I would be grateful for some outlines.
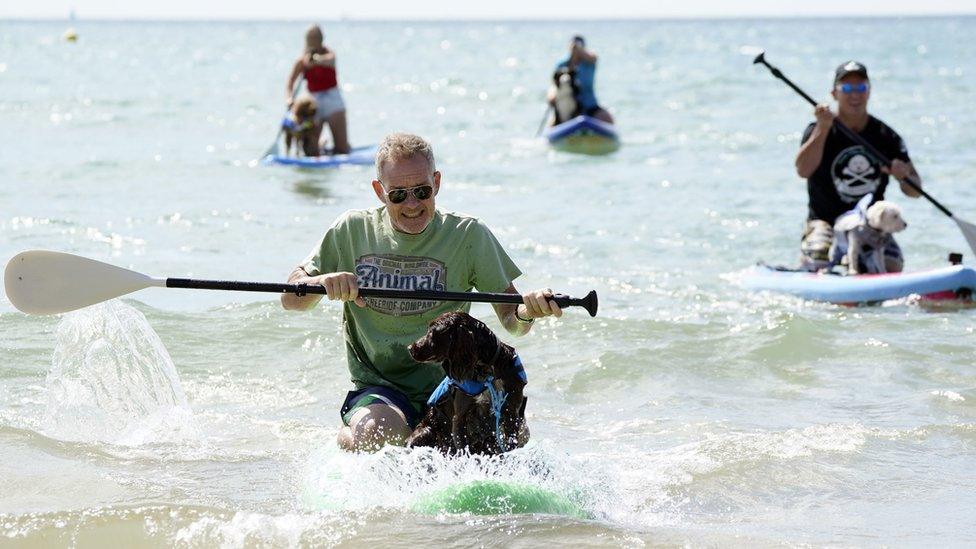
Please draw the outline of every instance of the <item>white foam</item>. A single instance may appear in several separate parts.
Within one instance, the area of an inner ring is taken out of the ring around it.
[[[366,511],[376,509],[408,509],[426,495],[454,486],[482,480],[495,480],[536,487],[564,497],[596,518],[605,518],[612,507],[613,495],[612,485],[598,467],[593,467],[554,449],[546,441],[535,443],[501,456],[446,456],[431,448],[403,449],[389,446],[374,454],[361,454],[344,452],[331,443],[313,453],[309,461],[302,504],[310,510]]]
[[[338,517],[327,514],[295,514],[291,513],[275,516],[261,513],[238,511],[229,518],[208,516],[199,519],[177,531],[174,537],[177,545],[230,548],[259,546],[278,547],[333,546],[354,535],[364,524],[355,517]]]
[[[954,391],[946,390],[933,390],[929,393],[934,396],[938,396],[943,397],[950,401],[955,402],[962,402],[966,400],[962,395]]]

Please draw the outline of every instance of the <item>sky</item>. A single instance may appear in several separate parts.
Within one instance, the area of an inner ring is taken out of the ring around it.
[[[976,0],[777,0],[690,0],[674,1],[602,0],[591,2],[568,0],[493,0],[489,1],[379,0],[340,1],[332,0],[290,0],[284,3],[261,0],[7,0],[0,1],[0,19],[66,19],[73,9],[78,19],[209,19],[285,20],[390,19],[598,19],[821,16],[924,15],[976,14]]]

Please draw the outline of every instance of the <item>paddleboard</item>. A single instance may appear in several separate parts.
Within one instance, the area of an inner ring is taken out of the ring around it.
[[[579,518],[591,518],[588,514],[566,497],[535,486],[494,480],[478,480],[450,486],[437,490],[420,497],[411,507],[414,512],[425,514],[437,514],[441,513],[487,515],[520,514],[541,514],[558,515]]]
[[[845,276],[779,269],[760,264],[745,272],[741,279],[741,285],[751,290],[790,294],[806,299],[839,304],[866,304],[901,298],[916,294],[927,300],[971,300],[973,292],[976,288],[976,271],[971,267],[959,265],[917,272]]]
[[[596,155],[608,154],[617,150],[620,145],[618,134],[614,126],[592,117],[582,115],[545,130],[544,135],[551,145],[558,150],[583,154]]]
[[[317,169],[324,168],[335,168],[345,165],[374,165],[378,145],[365,146],[353,148],[349,154],[326,155],[314,157],[297,157],[275,154],[267,155],[261,162],[266,165],[283,165]]]

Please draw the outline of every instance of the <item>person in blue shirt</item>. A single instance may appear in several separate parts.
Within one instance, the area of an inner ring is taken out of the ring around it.
[[[568,57],[557,64],[555,68],[556,73],[568,70],[574,75],[574,80],[579,112],[584,115],[596,118],[613,125],[613,118],[610,113],[600,106],[595,96],[594,85],[597,56],[593,51],[586,48],[584,38],[578,35],[573,37],[570,46],[570,53]],[[556,99],[556,89],[552,88],[547,96],[550,104],[555,105]]]

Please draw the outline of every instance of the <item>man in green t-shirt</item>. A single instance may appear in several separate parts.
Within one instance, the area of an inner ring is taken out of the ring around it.
[[[350,210],[339,217],[308,256],[289,276],[288,282],[324,286],[330,300],[344,301],[343,324],[348,365],[355,390],[349,392],[340,412],[344,425],[338,436],[339,447],[349,450],[374,450],[387,443],[401,445],[418,421],[429,396],[445,375],[440,365],[415,362],[406,347],[424,334],[430,321],[446,311],[469,311],[470,303],[363,298],[357,294],[360,287],[408,290],[465,291],[518,293],[512,281],[522,274],[487,227],[477,219],[435,209],[435,199],[440,189],[441,174],[436,170],[431,146],[419,136],[397,133],[385,137],[376,155],[376,178],[371,185],[382,206],[366,210]],[[562,315],[549,289],[523,294],[523,305],[493,304],[496,314],[507,331],[518,336],[528,333],[535,318]],[[315,306],[322,296],[283,294],[282,305],[288,310],[308,310]]]

